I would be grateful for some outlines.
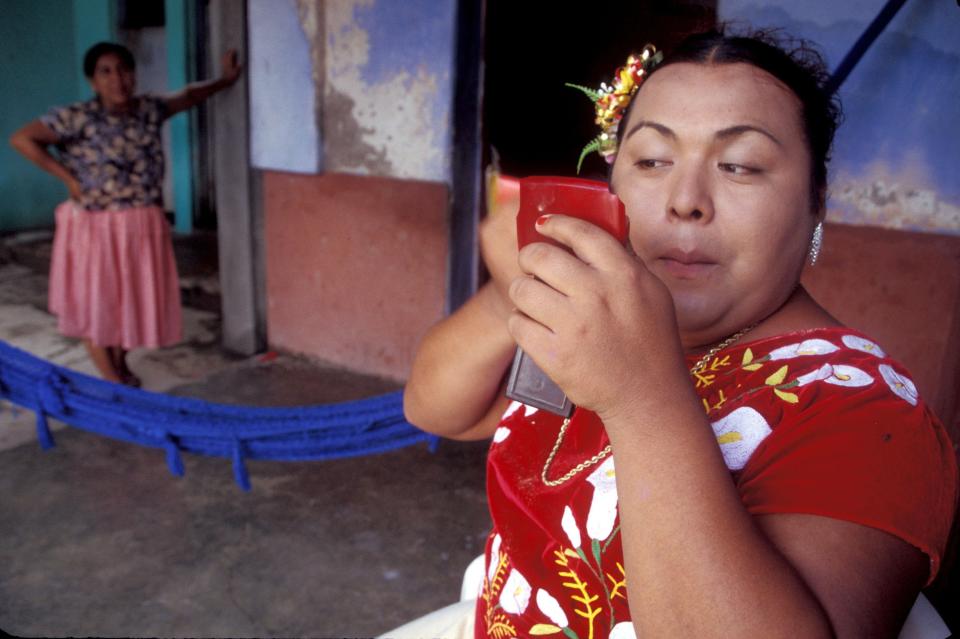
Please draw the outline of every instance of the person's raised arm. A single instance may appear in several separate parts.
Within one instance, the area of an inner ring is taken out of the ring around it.
[[[64,182],[72,198],[79,198],[81,194],[81,186],[78,180],[49,152],[48,147],[60,141],[58,135],[39,120],[33,120],[12,134],[9,141],[12,147],[39,167]]]
[[[243,67],[238,60],[238,55],[236,50],[231,49],[223,55],[221,63],[221,78],[189,84],[179,91],[175,93],[165,97],[168,117],[180,112],[191,108],[201,103],[216,93],[233,85],[239,77]]]
[[[510,282],[521,273],[517,265],[516,232],[516,200],[508,198],[506,204],[486,217],[480,228],[481,250],[491,278],[465,305],[430,329],[420,344],[404,394],[404,410],[408,420],[424,430],[455,439],[482,439],[492,435],[508,403],[503,393],[503,378],[515,352],[516,344],[507,331],[506,323],[512,307],[505,294]]]

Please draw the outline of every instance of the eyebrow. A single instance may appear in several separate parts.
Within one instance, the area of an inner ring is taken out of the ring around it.
[[[728,139],[734,137],[742,135],[749,132],[754,132],[765,136],[779,146],[784,146],[774,135],[762,128],[746,124],[742,125],[736,125],[722,129],[716,132],[714,137],[720,140]],[[650,128],[655,130],[665,137],[676,140],[677,136],[673,130],[666,126],[656,122],[643,120],[638,122],[630,128],[624,137],[624,141],[637,131],[643,128]]]

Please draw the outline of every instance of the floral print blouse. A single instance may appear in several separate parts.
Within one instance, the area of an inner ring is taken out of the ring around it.
[[[161,134],[162,123],[168,115],[165,102],[157,96],[143,95],[137,97],[131,111],[118,114],[109,113],[98,98],[52,109],[39,120],[59,136],[57,147],[62,162],[79,181],[83,192],[79,204],[86,210],[121,209],[135,207],[162,206],[162,185],[164,173],[164,161]]]
[[[957,494],[957,469],[952,446],[942,426],[919,397],[911,377],[872,340],[847,328],[831,328],[798,332],[736,345],[721,351],[692,378],[729,471],[749,514],[804,513],[841,519],[884,530],[919,548],[931,558],[930,580],[935,576],[948,536]],[[620,534],[615,453],[558,486],[546,486],[539,475],[556,439],[562,420],[555,415],[515,402],[507,410],[493,438],[488,459],[487,492],[494,528],[485,547],[486,572],[478,597],[475,636],[495,638],[545,636],[574,639],[633,638],[635,634],[628,605],[629,577],[625,570]],[[577,408],[551,466],[552,480],[602,450],[610,442],[597,415]]]

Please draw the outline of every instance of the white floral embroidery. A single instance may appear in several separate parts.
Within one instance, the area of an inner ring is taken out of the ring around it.
[[[631,621],[624,621],[616,624],[612,629],[609,635],[608,634],[609,639],[636,639],[636,631]]]
[[[725,461],[728,468],[732,470],[738,470],[742,469],[756,448],[771,432],[770,426],[759,412],[749,407],[740,407],[723,418],[711,423]]]
[[[840,350],[837,346],[825,340],[819,339],[811,339],[798,343],[778,348],[770,352],[769,356],[771,360],[775,360],[788,359],[801,356],[825,354]]]
[[[857,368],[849,366],[824,364],[818,369],[797,378],[798,386],[803,386],[815,381],[823,381],[830,384],[849,387],[859,387],[871,385],[874,380],[872,376]]]
[[[881,375],[893,392],[898,396],[912,405],[916,406],[918,401],[918,393],[914,384],[910,379],[898,373],[889,365],[883,364],[878,367]]]
[[[505,419],[513,414],[522,407],[524,410],[524,416],[528,416],[537,412],[538,410],[536,407],[530,406],[517,401],[512,401],[501,418],[501,420]]]
[[[545,590],[541,588],[537,590],[536,599],[537,605],[541,612],[553,622],[557,627],[564,628],[569,626],[568,618],[561,607],[557,600]]]
[[[488,575],[488,582],[493,580],[497,570],[499,562],[499,552],[502,540],[500,535],[496,534],[491,544],[490,556],[489,559],[487,577]]]
[[[561,521],[562,528],[568,537],[571,543],[573,548],[579,548],[581,545],[581,536],[572,511],[569,506],[566,506]]]
[[[885,352],[881,349],[879,345],[871,341],[855,335],[844,335],[841,339],[842,343],[848,347],[880,357],[886,357]]]
[[[600,541],[606,540],[612,532],[617,513],[617,493],[614,461],[612,457],[608,457],[587,479],[594,487],[594,492],[587,520],[586,529],[590,538]]]
[[[494,434],[493,439],[493,443],[500,443],[504,441],[510,435],[511,431],[509,428],[501,426],[497,428]]]
[[[529,583],[518,570],[512,569],[505,583],[499,599],[499,604],[504,611],[511,614],[520,614],[524,613],[529,603],[531,592],[531,587]]]

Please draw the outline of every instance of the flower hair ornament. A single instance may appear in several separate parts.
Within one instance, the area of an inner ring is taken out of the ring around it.
[[[617,70],[611,84],[601,83],[599,90],[565,82],[565,86],[580,90],[594,102],[596,115],[595,121],[601,130],[600,134],[586,145],[581,152],[577,167],[578,175],[585,157],[596,150],[608,163],[613,162],[617,149],[617,131],[619,124],[633,97],[648,73],[662,60],[663,56],[652,44],[646,44],[640,54],[629,54],[625,65]]]

